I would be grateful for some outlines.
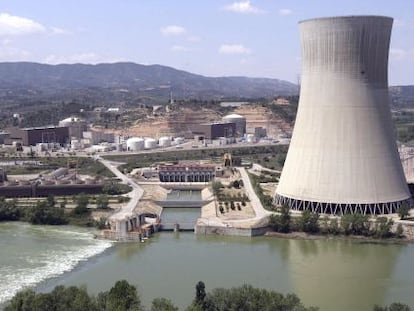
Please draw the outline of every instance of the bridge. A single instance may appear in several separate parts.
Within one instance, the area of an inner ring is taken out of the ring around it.
[[[199,208],[206,204],[211,202],[211,199],[210,201],[200,200],[188,200],[190,201],[182,200],[166,200],[164,201],[156,201],[156,203],[164,208]]]

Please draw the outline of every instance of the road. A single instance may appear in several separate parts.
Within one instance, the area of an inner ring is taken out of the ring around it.
[[[142,188],[131,178],[130,178],[118,170],[117,166],[120,164],[118,163],[105,160],[100,157],[95,158],[104,165],[118,178],[124,183],[132,187],[132,191],[127,194],[128,197],[130,197],[130,201],[126,204],[121,207],[121,209],[109,217],[110,220],[124,220],[133,215],[133,212],[137,205],[139,201],[142,197],[144,192]]]
[[[238,172],[239,171],[242,178],[244,187],[247,195],[250,200],[251,205],[256,215],[255,219],[260,219],[269,215],[272,214],[271,212],[266,210],[263,206],[259,199],[254,190],[247,172],[245,168],[243,167],[237,167]]]

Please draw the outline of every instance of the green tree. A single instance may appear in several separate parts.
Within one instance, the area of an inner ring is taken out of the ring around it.
[[[275,231],[283,233],[287,233],[290,232],[291,228],[291,222],[290,209],[287,205],[283,205],[280,210],[280,214],[272,214],[270,217],[270,225]]]
[[[96,200],[97,208],[100,209],[107,209],[109,206],[109,200],[108,195],[104,194],[99,194]]]
[[[47,198],[47,203],[50,207],[54,207],[56,203],[54,195],[50,194],[49,194]]]
[[[179,310],[169,299],[163,298],[157,298],[152,301],[151,309],[149,310],[154,311],[179,311]]]
[[[375,222],[374,231],[373,233],[376,238],[387,238],[392,236],[392,232],[391,231],[393,224],[394,223],[392,219],[388,219],[387,217],[378,217]]]
[[[317,213],[313,213],[308,210],[304,211],[303,211],[301,216],[299,219],[298,224],[299,230],[304,232],[311,233],[315,233],[319,232],[319,224],[318,222],[319,218],[319,214]]]
[[[254,288],[250,285],[244,285],[240,287],[229,289],[218,288],[213,290],[211,293],[207,294],[205,301],[205,310],[210,311],[221,310],[236,311],[240,310],[247,311],[257,311],[270,310],[281,311],[285,310],[306,311],[314,311],[318,309],[313,307],[307,308],[302,304],[297,296],[292,294],[289,294],[285,296],[277,292]]]
[[[194,302],[196,304],[203,307],[204,310],[204,302],[206,295],[204,282],[200,281],[196,284],[196,294]]]
[[[73,211],[73,213],[77,215],[81,215],[89,212],[88,207],[87,209],[89,202],[89,197],[85,194],[80,194],[75,198],[76,206]]]
[[[338,235],[340,232],[340,228],[339,223],[337,218],[334,218],[329,221],[328,232],[330,234],[334,235]]]
[[[216,198],[224,187],[222,183],[218,181],[213,181],[212,184],[212,188],[214,196],[216,196]]]
[[[106,298],[106,306],[108,310],[113,311],[136,311],[143,310],[141,303],[140,297],[138,296],[137,291],[135,286],[131,285],[125,280],[121,280],[116,282],[114,286],[110,290]]]
[[[409,210],[410,210],[409,206],[406,204],[402,204],[398,210],[398,213],[401,220],[402,220],[406,219],[409,214]]]
[[[347,235],[351,234],[356,235],[361,235],[368,236],[370,233],[370,224],[368,215],[364,215],[357,213],[353,214],[346,214],[342,216],[341,221],[341,225],[343,232]]]
[[[403,224],[398,224],[395,232],[395,236],[398,238],[402,238],[404,235],[404,231],[402,225]]]
[[[409,311],[411,310],[408,305],[400,303],[392,303],[392,304],[388,306],[382,307],[375,305],[373,309],[373,311]]]

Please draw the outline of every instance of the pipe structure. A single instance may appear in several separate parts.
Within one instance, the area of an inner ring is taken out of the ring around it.
[[[389,105],[388,82],[388,54],[393,18],[378,16],[346,16],[306,20],[299,23],[302,54],[302,67],[300,100],[291,142],[274,200],[277,205],[286,204],[294,210],[310,210],[314,212],[341,215],[347,213],[380,214],[395,213],[402,204],[411,204],[411,196],[407,186],[397,148]]]

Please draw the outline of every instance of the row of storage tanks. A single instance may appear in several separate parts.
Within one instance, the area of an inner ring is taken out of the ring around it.
[[[184,138],[180,137],[175,138],[173,141],[171,137],[165,137],[158,138],[158,142],[156,139],[152,138],[145,138],[135,137],[129,138],[126,142],[127,150],[130,151],[138,151],[146,149],[153,149],[157,147],[168,147],[172,145],[173,144],[178,145],[183,143],[184,142]]]

